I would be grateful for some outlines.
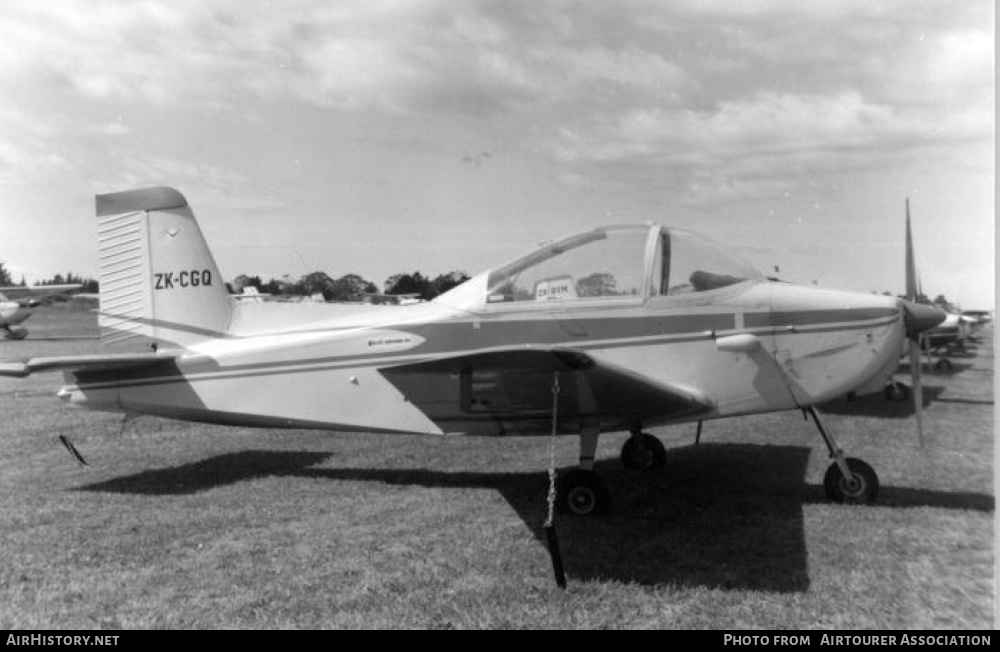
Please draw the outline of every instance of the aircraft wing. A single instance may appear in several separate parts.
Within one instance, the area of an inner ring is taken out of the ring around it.
[[[0,292],[9,298],[14,299],[26,296],[35,296],[48,295],[69,292],[79,289],[84,286],[77,284],[46,285],[38,286],[0,286]]]
[[[546,348],[526,348],[516,347],[454,356],[381,369],[381,373],[401,391],[405,397],[434,421],[473,419],[542,419],[550,417],[552,408],[554,372],[559,372],[559,416],[568,419],[599,419],[602,423],[633,424],[679,418],[697,414],[710,409],[710,401],[695,390],[663,383],[576,349],[556,347]]]
[[[151,353],[140,353],[101,354],[76,356],[32,358],[24,361],[0,361],[0,376],[15,377],[25,377],[34,373],[52,371],[63,371],[80,372],[121,370],[148,367],[173,361],[177,356],[171,353]]]

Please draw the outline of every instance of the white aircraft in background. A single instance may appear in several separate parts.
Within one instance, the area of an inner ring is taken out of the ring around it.
[[[64,284],[60,285],[36,286],[0,286],[0,329],[5,330],[4,337],[9,340],[21,340],[27,337],[29,331],[25,328],[14,328],[30,317],[41,302],[37,297],[47,295],[69,292],[81,288],[82,284]],[[31,297],[27,298],[16,299],[17,297]]]
[[[235,299],[246,302],[252,302],[259,303],[264,301],[271,296],[270,293],[261,293],[257,287],[253,286],[247,286],[243,288],[241,293],[230,294],[230,296]]]
[[[611,226],[590,230],[542,247],[507,264],[485,272],[433,300],[404,306],[354,306],[323,303],[256,302],[231,298],[186,199],[173,188],[157,187],[96,196],[100,266],[100,323],[104,344],[119,351],[96,355],[36,358],[0,363],[0,375],[19,377],[54,369],[66,372],[66,384],[57,395],[72,406],[231,425],[378,432],[491,435],[526,434],[576,435],[580,438],[579,467],[559,475],[555,501],[564,510],[580,516],[605,513],[611,508],[608,488],[592,467],[601,432],[630,431],[620,455],[626,467],[661,469],[667,457],[662,443],[644,428],[798,408],[812,416],[833,460],[823,482],[829,499],[846,502],[870,502],[878,494],[878,476],[866,462],[846,457],[823,426],[813,406],[837,397],[881,391],[898,364],[901,347],[909,338],[911,355],[919,355],[915,338],[942,320],[942,311],[907,300],[864,293],[839,292],[770,281],[744,261],[694,234],[657,225]],[[908,289],[915,274],[907,240]]]

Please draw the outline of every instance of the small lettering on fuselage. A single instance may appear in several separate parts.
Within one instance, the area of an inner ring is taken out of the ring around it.
[[[175,272],[154,273],[154,290],[169,290],[178,287],[182,288],[206,286],[212,286],[212,275],[211,270],[207,269],[201,270],[186,270]]]
[[[390,346],[407,345],[411,343],[412,339],[408,337],[393,337],[391,338],[369,339],[367,343],[369,347]]]

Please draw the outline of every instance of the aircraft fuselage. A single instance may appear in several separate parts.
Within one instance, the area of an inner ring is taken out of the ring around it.
[[[904,336],[901,312],[894,298],[832,291],[755,280],[704,295],[693,294],[683,298],[650,297],[605,304],[567,306],[556,302],[511,306],[507,304],[485,305],[479,310],[460,309],[436,302],[396,307],[305,306],[271,303],[240,305],[228,334],[201,344],[159,369],[77,373],[60,395],[71,403],[95,409],[128,411],[225,424],[428,433],[525,434],[542,430],[549,392],[530,391],[552,382],[546,374],[526,373],[514,383],[459,373],[392,374],[392,368],[456,355],[502,349],[559,346],[584,352],[648,378],[699,392],[712,407],[706,414],[662,420],[677,422],[804,407],[868,386],[877,391],[894,369]],[[728,350],[724,343],[736,335],[751,335],[759,344],[751,350]],[[603,417],[601,430],[618,430],[627,424]],[[579,426],[571,410],[561,410],[569,430]],[[297,327],[277,327],[286,320]]]

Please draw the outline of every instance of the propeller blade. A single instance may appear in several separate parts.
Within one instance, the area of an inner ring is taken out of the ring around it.
[[[906,202],[905,267],[906,300],[914,301],[917,297],[915,264],[913,250],[909,200],[907,197]]]
[[[910,375],[913,379],[913,411],[917,418],[917,436],[920,441],[920,446],[924,446],[924,388],[920,378],[920,361],[922,353],[923,333],[933,328],[945,320],[947,313],[936,306],[930,306],[917,302],[917,298],[920,294],[920,284],[917,278],[917,265],[913,258],[913,232],[910,226],[910,198],[906,197],[906,299],[901,300],[903,312],[903,325],[906,330],[906,336],[910,341]]]
[[[918,339],[910,339],[909,344],[909,358],[911,370],[912,384],[913,384],[912,391],[917,427],[918,439],[921,446],[924,446],[923,425],[922,413],[923,411],[923,403],[921,373],[921,345]]]
[[[916,303],[920,291],[918,285],[913,248],[909,198],[906,198],[905,278],[906,286],[906,299],[902,301],[903,318],[906,335],[909,340],[909,357],[913,387],[912,391],[917,427],[918,438],[921,448],[924,444],[923,425],[923,403],[921,373],[922,339],[921,334],[942,322],[946,317],[946,313],[937,307]]]

